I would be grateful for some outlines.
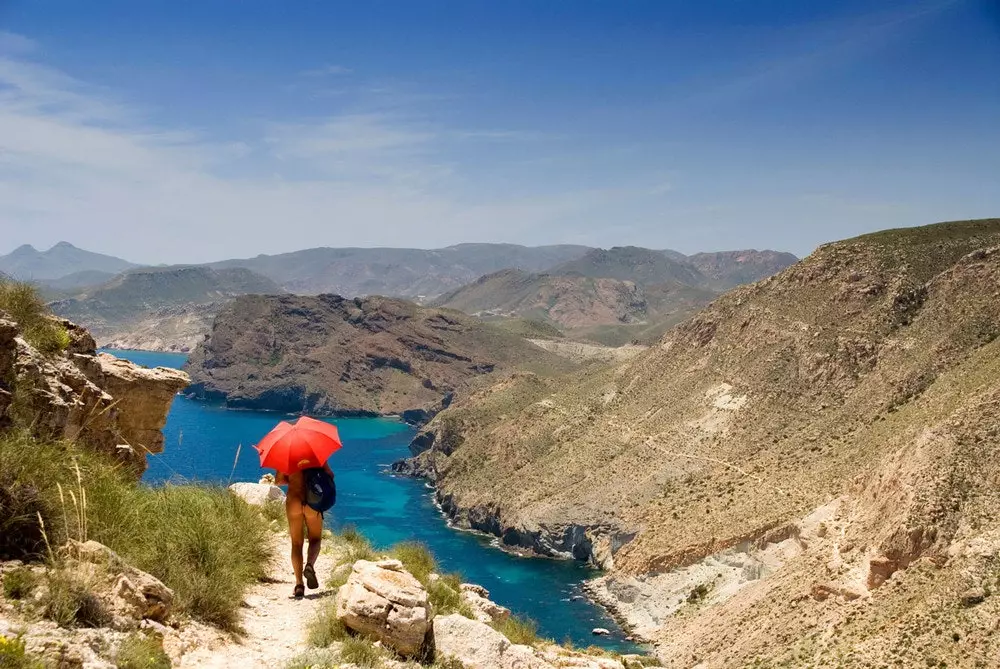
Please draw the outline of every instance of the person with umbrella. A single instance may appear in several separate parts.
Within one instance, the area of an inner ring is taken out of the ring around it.
[[[320,553],[323,524],[323,513],[335,503],[335,487],[333,473],[326,460],[342,446],[336,426],[306,417],[301,417],[295,423],[281,422],[257,445],[262,467],[276,469],[278,485],[287,485],[286,512],[291,540],[291,559],[295,577],[294,598],[304,598],[305,588],[302,578],[311,590],[319,587],[314,565]],[[306,534],[308,538],[308,555],[303,566],[303,551]]]

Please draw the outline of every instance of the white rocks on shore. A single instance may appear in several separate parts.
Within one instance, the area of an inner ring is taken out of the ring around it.
[[[258,506],[264,506],[269,503],[274,502],[284,503],[285,495],[281,488],[275,485],[268,483],[259,483],[239,482],[228,486],[231,492],[251,505]]]

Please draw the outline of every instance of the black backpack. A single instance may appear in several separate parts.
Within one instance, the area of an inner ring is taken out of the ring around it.
[[[308,506],[321,513],[326,511],[334,505],[336,500],[336,487],[333,475],[324,468],[310,468],[303,471],[305,484],[305,501]]]

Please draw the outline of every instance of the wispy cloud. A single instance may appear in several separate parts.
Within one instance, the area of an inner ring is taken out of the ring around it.
[[[354,70],[346,66],[334,64],[329,64],[318,68],[310,69],[301,72],[300,76],[313,78],[352,74]]]
[[[461,162],[451,150],[457,145],[488,144],[499,140],[532,142],[530,136],[502,130],[469,131],[444,127],[401,111],[344,113],[299,120],[278,119],[259,124],[258,132],[235,142],[219,142],[198,132],[151,124],[134,107],[99,89],[24,57],[0,57],[0,219],[5,245],[32,242],[43,246],[63,238],[147,262],[201,261],[291,250],[316,245],[440,245],[465,240],[517,240],[539,229],[565,229],[623,194],[609,189],[522,193],[506,192],[492,197],[474,196],[463,187]]]
[[[5,31],[0,31],[0,54],[14,54],[19,55],[28,54],[35,51],[38,46],[37,42],[23,35]]]

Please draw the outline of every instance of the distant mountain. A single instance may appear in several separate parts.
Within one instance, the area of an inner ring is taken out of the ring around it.
[[[67,242],[60,242],[46,251],[41,252],[29,245],[19,247],[9,254],[0,257],[0,271],[20,280],[37,281],[44,281],[62,278],[76,273],[93,271],[116,274],[138,266],[116,257],[95,253],[78,248]]]
[[[115,278],[116,273],[93,270],[84,270],[54,279],[34,281],[47,293],[76,293],[88,288],[99,286]]]
[[[558,275],[577,275],[596,278],[611,278],[649,285],[673,282],[677,282],[691,286],[700,286],[707,283],[706,277],[700,273],[698,269],[685,260],[677,259],[677,252],[666,252],[637,247],[627,246],[608,249],[592,249],[581,257],[551,268],[548,273]]]
[[[276,255],[262,255],[254,258],[229,260],[209,264],[214,268],[244,267],[269,277],[290,292],[302,294],[336,293],[347,296],[386,295],[417,299],[436,296],[470,282],[483,275],[507,268],[516,268],[531,272],[539,271],[582,256],[589,251],[588,247],[567,245],[557,246],[527,247],[509,244],[462,244],[433,250],[389,248],[316,248]]]
[[[595,278],[573,274],[535,274],[514,270],[505,270],[483,277],[475,282],[433,300],[432,305],[460,310],[485,319],[511,318],[528,319],[552,325],[570,335],[616,345],[639,339],[658,338],[664,330],[713,300],[717,292],[672,281],[644,286],[634,282],[612,278]]]
[[[87,327],[102,345],[159,350],[189,350],[207,333],[216,312],[235,297],[250,293],[278,294],[285,291],[270,279],[243,268],[215,270],[205,266],[176,266],[130,270],[97,287],[89,289],[73,297],[50,303],[53,312]]]
[[[771,276],[796,263],[799,259],[793,254],[768,250],[740,250],[709,253],[698,253],[690,256],[686,259],[708,280],[712,287],[721,290],[726,290]]]
[[[768,251],[739,251],[697,254],[689,257],[672,250],[654,250],[637,247],[615,247],[611,249],[592,249],[579,258],[560,264],[543,273],[505,270],[484,276],[474,282],[440,296],[432,304],[456,309],[485,318],[526,318],[557,327],[568,335],[610,345],[620,345],[634,340],[647,342],[658,339],[666,330],[714,300],[722,292],[742,283],[749,283],[778,272],[797,260],[791,254]]]

